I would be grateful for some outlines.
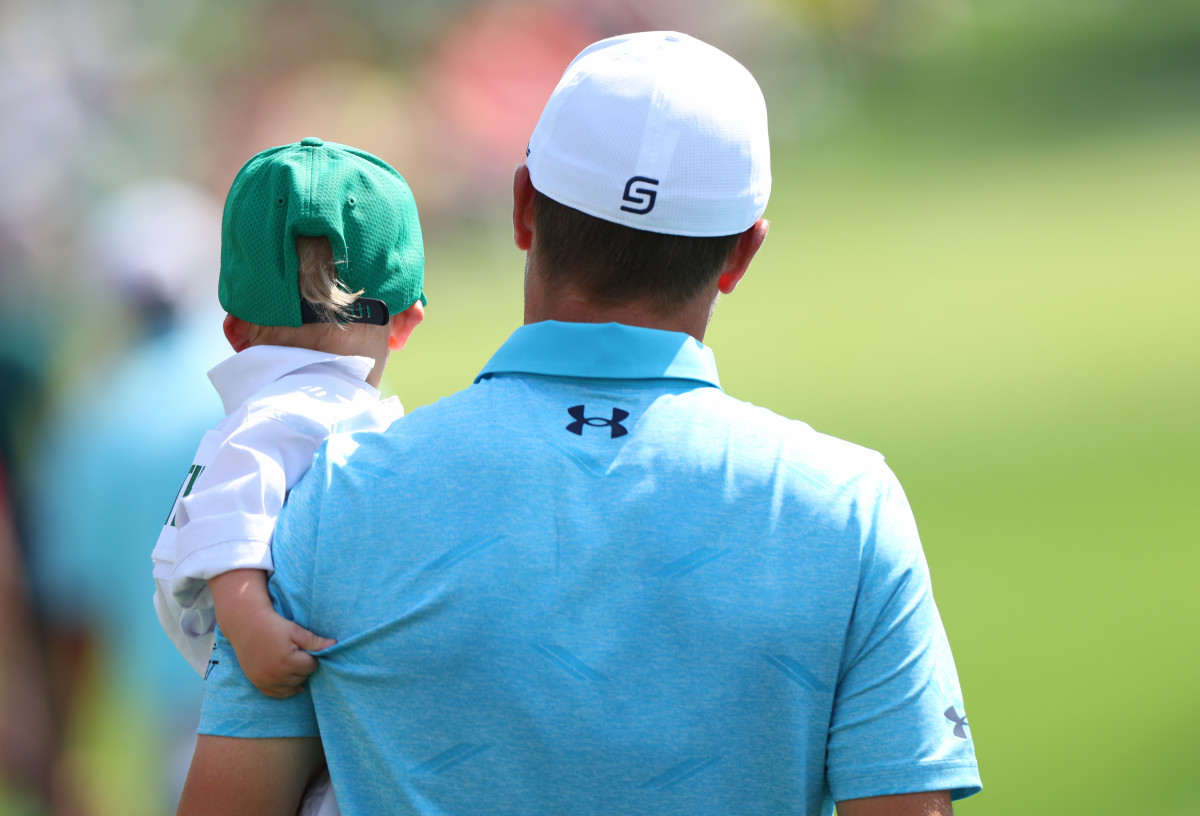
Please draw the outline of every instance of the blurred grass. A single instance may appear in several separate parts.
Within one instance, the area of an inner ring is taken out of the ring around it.
[[[1200,560],[1195,506],[1200,400],[1200,238],[1193,227],[1200,193],[1200,6],[1157,2],[1091,18],[1074,11],[984,21],[972,38],[877,72],[854,114],[835,129],[775,162],[780,183],[768,213],[776,228],[750,279],[720,308],[712,333],[727,390],[885,452],[912,498],[963,680],[986,791],[957,807],[964,814],[1200,812],[1200,789],[1193,768],[1200,660],[1192,646],[1200,605],[1190,583]]]
[[[1195,150],[1200,130],[1167,128],[1079,145],[923,159],[900,167],[880,167],[846,185],[811,186],[795,205],[773,208],[777,240],[755,270],[760,280],[773,273],[772,285],[737,293],[722,307],[712,334],[729,390],[885,452],[906,485],[920,521],[940,603],[958,656],[985,780],[986,794],[959,807],[962,813],[1059,812],[1197,812],[1200,790],[1182,767],[1199,710],[1190,694],[1200,676],[1200,663],[1186,646],[1199,610],[1189,583],[1197,559],[1192,456],[1200,447],[1193,417],[1199,405],[1196,360],[1197,247],[1189,232],[1200,176]],[[833,178],[835,167],[812,155]]]

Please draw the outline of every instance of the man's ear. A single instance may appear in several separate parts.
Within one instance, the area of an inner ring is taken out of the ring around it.
[[[723,294],[731,294],[747,271],[751,262],[765,240],[769,227],[769,222],[761,218],[741,234],[718,279],[718,289]]]
[[[249,324],[245,321],[227,313],[223,323],[223,329],[226,338],[235,352],[239,352],[250,346],[248,338],[249,330]]]
[[[517,167],[514,178],[513,193],[513,220],[514,242],[519,250],[528,251],[532,246],[533,223],[534,191],[527,166],[522,164]]]
[[[419,299],[406,310],[393,316],[390,321],[388,346],[391,351],[401,350],[405,345],[414,329],[424,320],[424,307]]]

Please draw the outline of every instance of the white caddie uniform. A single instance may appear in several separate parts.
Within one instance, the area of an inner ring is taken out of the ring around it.
[[[227,415],[223,421],[205,434],[153,551],[154,603],[160,622],[175,645],[198,673],[204,676],[214,641],[215,611],[207,579],[231,570],[249,568],[273,572],[270,542],[274,525],[288,492],[310,467],[315,450],[331,432],[382,429],[404,414],[397,398],[380,400],[378,390],[364,381],[375,361],[304,349],[266,345],[250,347],[218,364],[207,374],[221,397]]]

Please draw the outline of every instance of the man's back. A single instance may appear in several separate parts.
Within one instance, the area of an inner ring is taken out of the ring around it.
[[[888,757],[928,754],[934,788],[971,787],[971,745],[940,712],[962,706],[906,500],[880,456],[722,394],[706,350],[683,335],[622,327],[540,324],[517,331],[537,349],[498,354],[489,376],[464,392],[414,413],[381,436],[335,437],[288,503],[276,536],[277,596],[285,615],[338,639],[311,679],[312,700],[341,807],[346,813],[379,812],[406,802],[405,813],[665,813],[829,812],[833,800],[876,793],[880,777],[911,778],[909,763],[888,765]],[[551,349],[585,340],[597,355],[576,363],[577,376],[556,376]],[[915,725],[932,714],[946,726],[935,736]],[[881,676],[876,667],[907,664],[910,669]]]
[[[950,800],[980,789],[966,717],[908,502],[881,457],[724,396],[703,338],[718,296],[734,292],[766,237],[770,171],[765,101],[752,75],[726,53],[678,32],[641,32],[594,42],[572,61],[544,108],[513,186],[513,243],[525,253],[524,321],[467,391],[412,414],[381,435],[334,436],[289,500],[276,532],[274,594],[282,613],[337,640],[311,678],[310,693],[273,706],[252,696],[219,645],[184,812],[289,812],[294,794],[324,753],[343,813],[702,814],[831,813],[835,800],[847,816],[950,813]]]

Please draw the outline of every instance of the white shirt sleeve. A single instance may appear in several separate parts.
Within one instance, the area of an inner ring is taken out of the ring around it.
[[[214,641],[215,611],[207,579],[231,570],[249,568],[273,572],[270,544],[274,525],[288,493],[310,467],[316,449],[332,431],[380,430],[403,415],[403,407],[395,397],[379,401],[377,392],[360,383],[346,384],[341,378],[316,381],[310,376],[305,379],[306,388],[289,388],[243,407],[204,437],[154,548],[155,609],[166,634],[198,673],[204,676]]]
[[[251,415],[218,447],[197,477],[191,491],[179,500],[175,522],[174,566],[169,578],[169,605],[179,610],[179,623],[183,636],[193,638],[214,632],[215,612],[206,579],[236,569],[262,569],[270,573],[273,569],[270,548],[271,533],[288,491],[310,467],[313,454],[329,430],[320,423],[293,416],[284,421],[278,415]]]

